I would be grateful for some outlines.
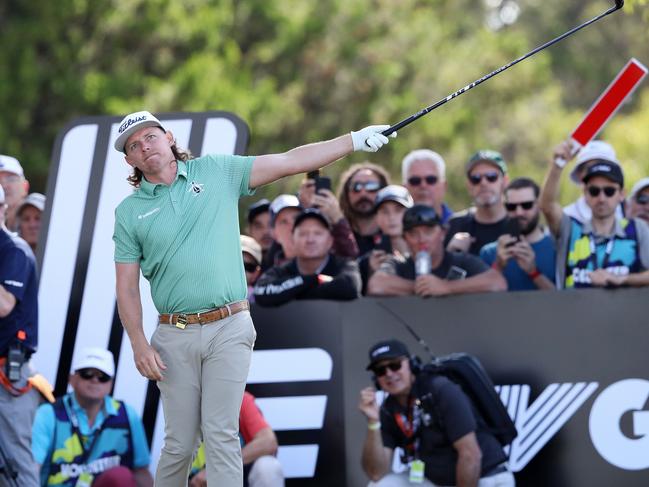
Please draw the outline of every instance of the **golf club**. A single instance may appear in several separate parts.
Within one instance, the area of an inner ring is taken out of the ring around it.
[[[615,0],[615,5],[599,15],[580,25],[551,40],[509,63],[499,68],[457,91],[401,121],[382,132],[383,135],[387,136],[411,123],[435,109],[468,91],[478,85],[544,49],[560,41],[587,26],[616,11],[622,8],[624,4],[624,0]]]

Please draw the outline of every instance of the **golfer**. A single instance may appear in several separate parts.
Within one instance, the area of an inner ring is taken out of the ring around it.
[[[327,165],[354,151],[374,152],[389,141],[381,133],[388,125],[371,126],[330,140],[302,146],[281,154],[254,156],[209,155],[194,159],[176,146],[173,134],[151,113],[144,111],[127,115],[120,124],[114,148],[125,154],[125,160],[134,170],[128,181],[137,189],[116,208],[114,233],[118,307],[121,320],[130,339],[137,368],[142,375],[157,382],[161,393],[165,422],[165,439],[157,469],[155,485],[176,487],[186,485],[192,459],[201,433],[205,443],[208,484],[223,487],[243,485],[242,464],[238,434],[238,417],[256,334],[245,299],[247,290],[239,239],[238,200],[240,196],[252,194],[256,188],[285,176],[312,171]],[[148,343],[143,330],[139,277],[140,271],[149,282],[153,301],[159,313],[159,325]]]

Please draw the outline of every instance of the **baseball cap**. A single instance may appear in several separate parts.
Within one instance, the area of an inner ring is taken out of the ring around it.
[[[372,369],[375,364],[383,360],[404,357],[409,357],[410,353],[405,344],[398,340],[393,339],[378,342],[369,349],[369,363],[366,368],[366,370]]]
[[[23,208],[27,206],[32,206],[36,208],[42,212],[45,208],[46,197],[40,193],[31,193],[26,197],[20,205],[17,210],[17,214],[20,214]]]
[[[403,216],[402,222],[403,224],[403,232],[407,231],[417,226],[433,226],[441,224],[441,220],[432,207],[426,205],[418,204],[407,209]]]
[[[0,171],[4,171],[12,173],[22,177],[24,177],[24,172],[22,167],[19,161],[15,158],[10,156],[4,155],[0,155]]]
[[[575,184],[580,185],[581,182],[578,177],[578,174],[582,166],[586,163],[593,160],[604,160],[619,165],[619,163],[614,148],[609,144],[600,140],[593,140],[580,149],[577,155],[575,165],[570,174],[570,178]]]
[[[123,118],[118,127],[118,136],[114,144],[115,149],[121,152],[125,152],[125,145],[128,138],[134,133],[139,130],[147,127],[156,126],[166,131],[160,121],[148,111],[138,111],[130,114]]]
[[[406,208],[412,207],[414,203],[412,197],[409,192],[405,187],[398,185],[388,185],[380,190],[377,194],[375,202],[375,210],[378,209],[381,204],[387,201],[393,201],[400,204]]]
[[[0,203],[4,204],[5,202],[5,194],[3,189],[1,185],[0,186]]]
[[[284,209],[292,207],[296,208],[301,209],[300,203],[298,199],[295,195],[287,194],[281,194],[274,199],[270,205],[269,208],[271,215],[271,225],[274,225],[275,220],[278,214]]]
[[[256,216],[269,210],[270,205],[270,201],[264,198],[252,204],[248,209],[247,219],[248,223],[252,222]]]
[[[240,241],[242,252],[245,252],[252,256],[260,266],[262,259],[262,250],[260,244],[253,238],[249,236],[245,235],[240,235]]]
[[[331,225],[329,221],[318,209],[314,208],[305,209],[296,217],[293,228],[295,230],[301,223],[310,218],[319,220],[330,232],[331,230]]]
[[[467,176],[471,170],[479,163],[484,162],[489,163],[497,167],[501,171],[503,175],[507,175],[507,166],[502,155],[498,152],[493,150],[481,150],[477,152],[470,158],[465,167],[466,172]]]
[[[75,362],[72,370],[75,372],[81,369],[88,368],[95,368],[105,373],[111,377],[114,377],[115,369],[113,354],[109,351],[105,349],[97,347],[87,347],[80,351]]]
[[[649,177],[646,177],[641,179],[637,182],[635,184],[632,188],[631,192],[629,196],[629,200],[633,199],[636,195],[636,194],[640,192],[646,188],[649,187]]]
[[[622,187],[624,187],[624,177],[620,166],[612,162],[601,160],[589,167],[586,174],[583,178],[583,182],[585,183],[593,177],[596,176],[601,176],[619,184]]]

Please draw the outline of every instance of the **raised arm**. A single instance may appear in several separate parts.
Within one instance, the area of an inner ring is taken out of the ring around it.
[[[253,163],[249,184],[252,189],[277,180],[283,177],[300,173],[305,173],[326,166],[355,151],[363,150],[369,152],[375,152],[382,146],[388,142],[388,138],[380,133],[389,127],[388,125],[377,125],[367,127],[357,132],[352,132],[333,139],[301,146],[280,154],[263,155],[256,157]]]
[[[561,175],[566,162],[572,159],[574,155],[570,141],[565,141],[555,148],[548,172],[540,194],[539,203],[548,225],[551,231],[555,236],[559,233],[563,211],[559,201],[559,187]]]
[[[138,370],[143,376],[153,380],[163,380],[161,371],[166,368],[159,355],[150,345],[144,333],[142,319],[142,308],[139,287],[140,268],[138,263],[116,263],[117,302],[120,319],[129,337],[133,351],[135,363]]]

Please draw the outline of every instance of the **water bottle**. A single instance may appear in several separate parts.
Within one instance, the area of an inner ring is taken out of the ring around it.
[[[426,251],[422,250],[417,252],[415,256],[415,272],[417,276],[430,274],[432,266],[431,265],[431,259],[430,254]]]

